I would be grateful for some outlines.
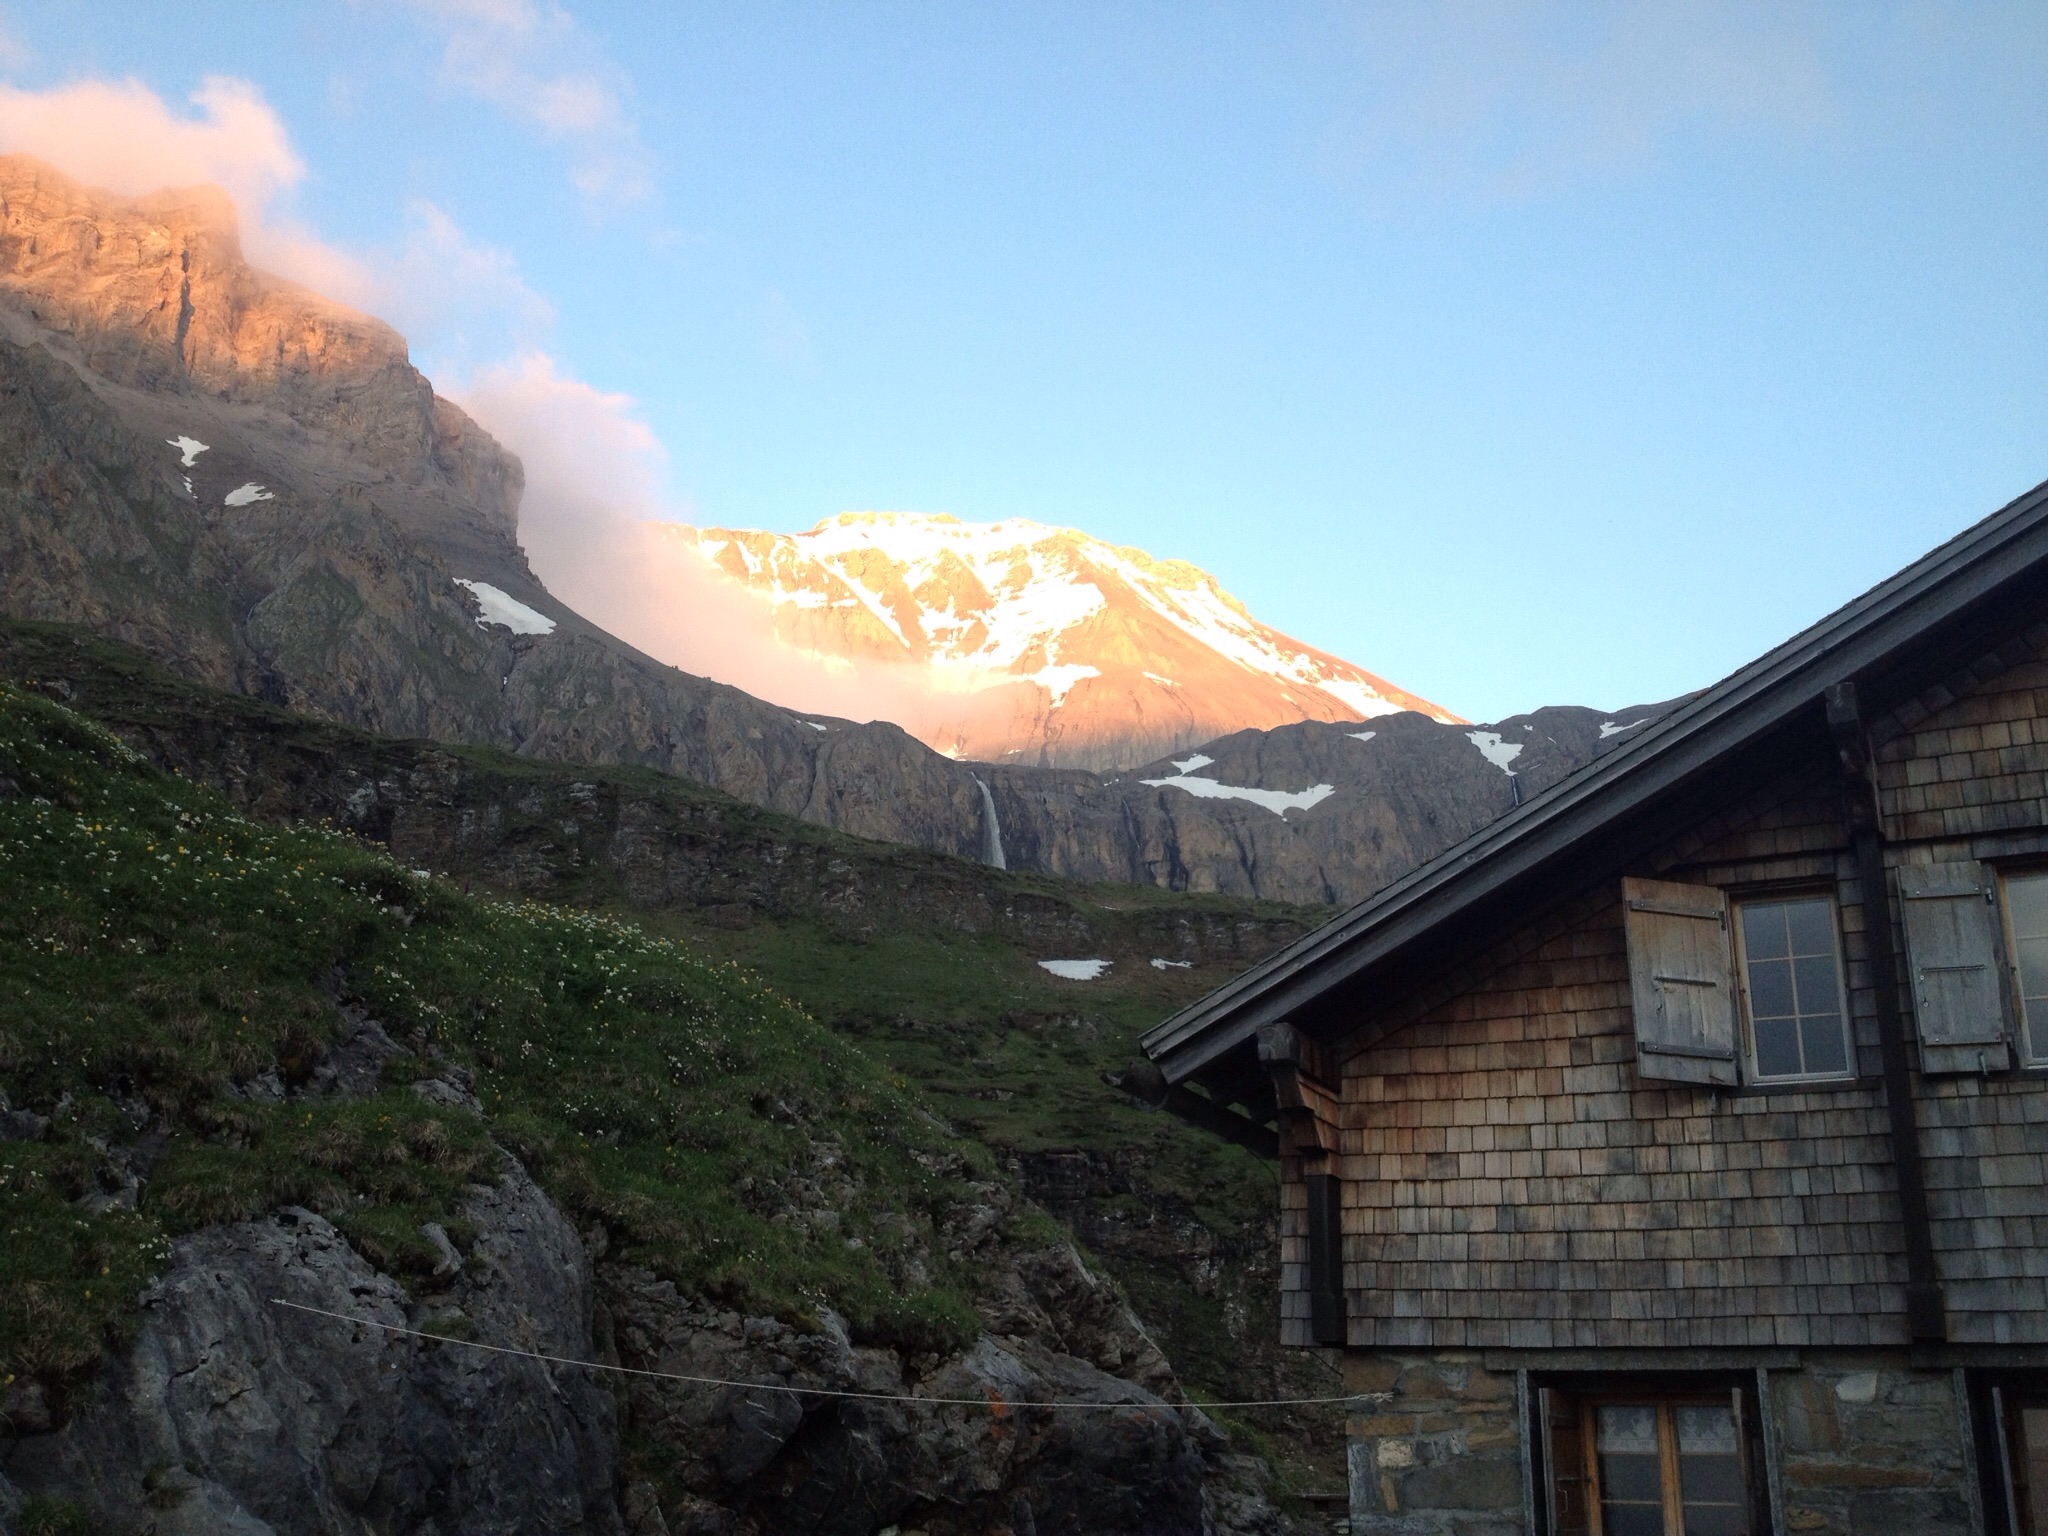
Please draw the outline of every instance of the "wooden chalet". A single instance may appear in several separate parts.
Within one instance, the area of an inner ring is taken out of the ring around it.
[[[2048,486],[2042,486],[1717,685],[1628,734],[1596,761],[1148,1033],[1130,1084],[1146,1098],[1279,1156],[1284,1339],[1341,1350],[1348,1391],[1352,1536],[1735,1536],[1739,1533],[2048,1533]]]

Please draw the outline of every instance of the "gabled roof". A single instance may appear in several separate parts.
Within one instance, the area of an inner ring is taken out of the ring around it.
[[[1692,784],[1736,753],[1814,712],[1830,684],[1857,680],[1903,649],[1926,640],[2017,578],[2048,569],[2048,482],[2043,483],[1791,639],[1648,725],[1639,734],[1150,1030],[1139,1044],[1172,1085],[1248,1052],[1262,1025],[1295,1019],[1336,987],[1363,983],[1443,927],[1509,886],[1537,874],[1591,839]]]

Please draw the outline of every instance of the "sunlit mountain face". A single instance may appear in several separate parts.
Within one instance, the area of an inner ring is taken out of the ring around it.
[[[663,524],[658,546],[667,556],[708,562],[725,580],[768,601],[778,642],[857,676],[879,669],[922,674],[920,717],[899,722],[936,749],[960,758],[1100,769],[1141,763],[1230,731],[1308,720],[1346,721],[1411,710],[1448,722],[1457,716],[1346,661],[1302,644],[1259,622],[1209,574],[1190,564],[1104,543],[1081,532],[1018,519],[980,525],[934,514],[859,512],[838,515],[799,535]]]

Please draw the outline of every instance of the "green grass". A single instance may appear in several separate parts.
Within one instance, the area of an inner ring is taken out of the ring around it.
[[[583,1230],[601,1224],[613,1249],[705,1295],[799,1319],[830,1305],[865,1335],[923,1349],[958,1345],[974,1333],[971,1280],[929,1257],[932,1234],[987,1167],[987,1155],[923,1113],[902,1078],[738,966],[707,962],[611,916],[469,897],[336,833],[262,825],[233,813],[217,796],[155,770],[102,728],[50,702],[0,683],[0,930],[0,1079],[12,1103],[51,1118],[45,1139],[0,1143],[0,1373],[77,1371],[132,1323],[135,1296],[178,1232],[299,1202],[331,1216],[369,1256],[405,1274],[432,1264],[420,1225],[451,1220],[467,1185],[494,1176],[494,1140],[516,1151]],[[251,1097],[246,1086],[268,1073],[302,1082],[339,1028],[342,1003],[368,1011],[408,1050],[367,1099]],[[403,1085],[448,1060],[472,1067],[488,1120],[423,1102]],[[836,1231],[787,1219],[820,1177],[821,1147],[841,1219]],[[122,1166],[149,1163],[138,1209],[94,1209],[123,1184]]]
[[[952,1143],[991,1177],[1028,1176],[1035,1161],[1078,1152],[1113,1170],[1123,1192],[1087,1200],[1075,1220],[1098,1239],[1097,1217],[1138,1239],[1097,1241],[1092,1260],[1117,1276],[1194,1396],[1229,1399],[1335,1390],[1315,1358],[1278,1349],[1272,1319],[1270,1227],[1276,1202],[1272,1166],[1168,1116],[1138,1109],[1107,1080],[1131,1062],[1141,1032],[1328,913],[1267,903],[998,872],[929,852],[845,836],[645,768],[548,763],[478,748],[391,741],[187,684],[128,648],[58,626],[0,623],[0,665],[16,677],[69,678],[80,708],[196,776],[215,776],[264,817],[285,821],[320,814],[345,766],[347,783],[431,781],[433,817],[495,827],[489,840],[422,846],[431,816],[408,811],[393,834],[410,859],[448,871],[432,890],[463,884],[608,915],[727,975],[736,961],[814,1019],[909,1105],[929,1109],[970,1146]],[[1252,1425],[1296,1482],[1334,1480],[1341,1435],[1315,1415],[1259,1413]],[[666,1173],[645,1139],[615,1163],[600,1139],[577,1154],[584,1211],[595,1213]],[[642,844],[701,853],[687,881],[637,879],[613,863],[613,831],[631,806]],[[563,1196],[573,1172],[551,1162],[574,1118],[544,1104],[523,1122],[521,1148]],[[353,1218],[356,1242],[419,1243],[414,1209],[399,1203]],[[1050,977],[1036,960],[1087,955],[1116,959],[1102,979],[1081,984]],[[404,939],[413,982],[422,981],[419,922],[380,938],[379,956]],[[1188,1242],[1214,1243],[1224,1257],[1207,1270],[1190,1262]],[[504,1140],[516,1127],[512,1106],[493,1100],[494,1131]],[[374,987],[374,956],[351,965],[352,986]],[[733,1092],[752,1097],[751,1068],[734,1068]],[[1153,969],[1151,957],[1197,959],[1191,969]],[[965,1282],[942,1276],[941,1293],[957,1298]],[[893,1198],[885,1168],[875,1199]],[[1185,943],[1191,923],[1209,936]]]

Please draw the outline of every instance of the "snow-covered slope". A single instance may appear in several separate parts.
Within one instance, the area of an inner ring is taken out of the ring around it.
[[[973,525],[942,514],[842,513],[799,535],[666,525],[664,539],[771,601],[780,640],[811,655],[854,664],[892,663],[922,670],[931,704],[922,718],[900,722],[937,749],[962,758],[1100,768],[1143,762],[1226,732],[1306,720],[1360,720],[1407,709],[1454,721],[1450,713],[1334,656],[1312,649],[1258,622],[1208,574],[1193,566],[1024,519]]]

